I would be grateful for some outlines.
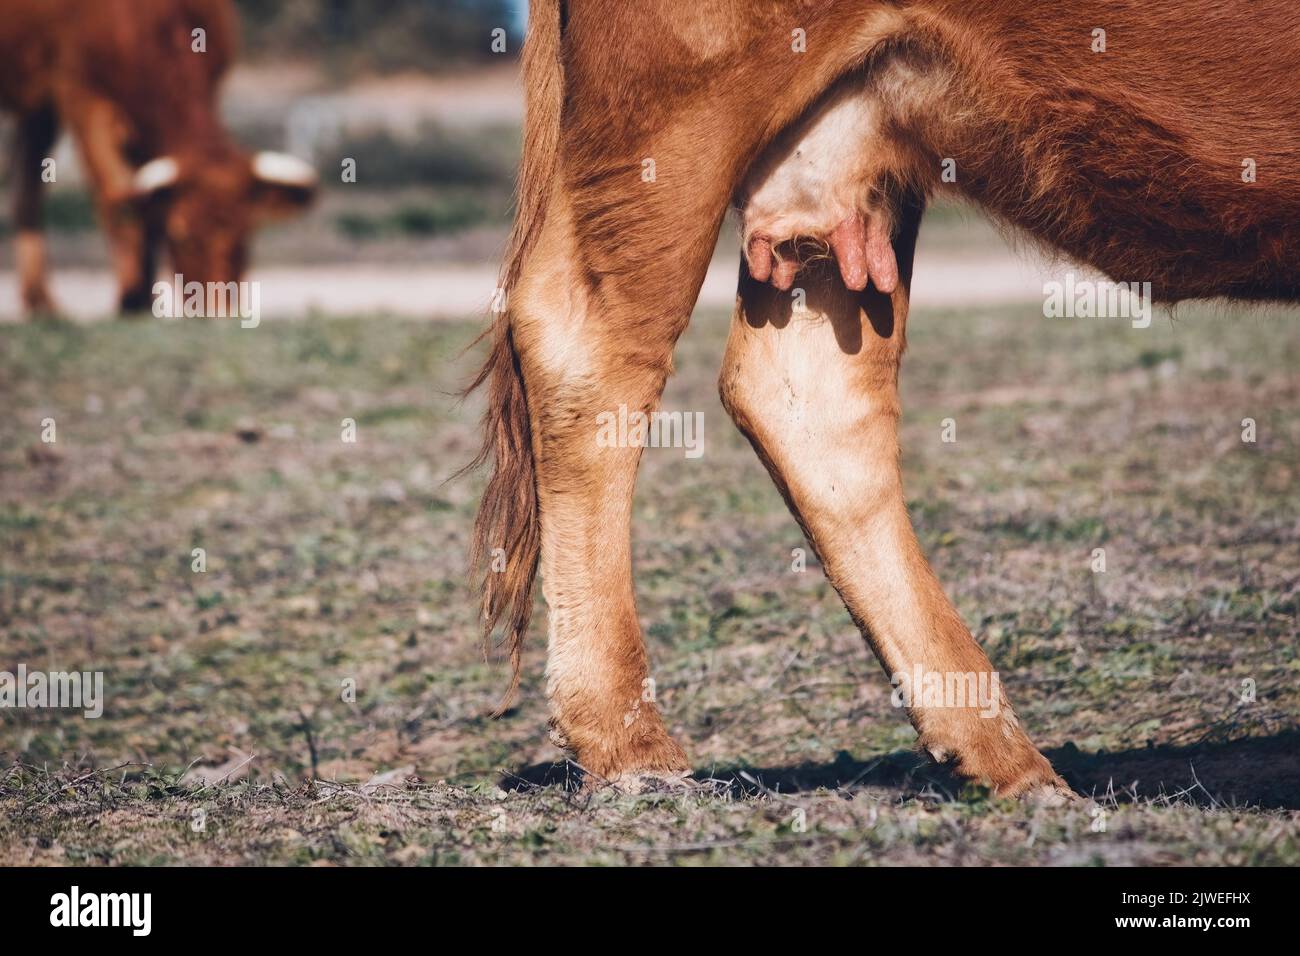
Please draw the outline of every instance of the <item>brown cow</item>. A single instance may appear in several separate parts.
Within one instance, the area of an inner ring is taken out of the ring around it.
[[[286,155],[265,153],[249,156],[232,143],[219,118],[217,99],[218,83],[233,59],[237,22],[230,0],[0,0],[0,106],[18,114],[15,211],[17,263],[24,306],[31,312],[53,311],[46,283],[44,243],[41,233],[41,195],[46,163],[61,120],[74,133],[110,243],[124,312],[147,308],[152,296],[155,242],[165,238],[174,270],[188,282],[225,283],[238,280],[246,265],[251,227],[269,215],[302,208],[315,193],[316,175],[306,163]]]
[[[484,614],[488,636],[504,619],[516,673],[539,559],[549,613],[548,687],[556,735],[595,778],[616,781],[682,775],[690,766],[653,705],[641,701],[648,666],[633,594],[629,537],[632,492],[641,449],[599,447],[596,416],[621,406],[645,412],[655,409],[730,202],[742,209],[745,241],[737,306],[720,382],[724,404],[765,463],[869,644],[890,674],[987,679],[992,666],[940,588],[910,527],[898,465],[898,367],[904,347],[913,248],[926,198],[941,188],[955,189],[1005,221],[1120,280],[1150,281],[1159,300],[1214,296],[1295,300],[1300,286],[1300,9],[1292,0],[1263,0],[1229,11],[1217,0],[983,0],[661,0],[533,0],[524,63],[528,110],[518,216],[502,280],[510,302],[492,326],[493,349],[477,382],[490,385],[483,458],[495,461],[476,526],[476,557],[504,549],[504,571],[485,573]],[[906,700],[923,749],[1004,795],[1065,799],[1070,792],[1025,734],[999,689],[993,709],[928,697],[916,686]],[[833,252],[840,269],[803,268],[804,309],[786,292],[800,275],[799,244],[810,239]]]

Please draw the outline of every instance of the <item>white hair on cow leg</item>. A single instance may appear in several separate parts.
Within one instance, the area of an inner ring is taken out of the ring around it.
[[[262,182],[282,185],[307,187],[317,185],[318,176],[314,168],[302,159],[285,153],[265,151],[255,154],[252,163],[252,170],[255,177]]]
[[[133,186],[137,193],[149,194],[174,185],[179,179],[180,168],[178,162],[169,156],[152,159],[137,170],[133,178]]]

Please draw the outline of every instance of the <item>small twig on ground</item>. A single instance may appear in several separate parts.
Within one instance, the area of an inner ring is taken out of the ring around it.
[[[315,782],[318,778],[318,752],[310,720],[305,712],[300,709],[299,712],[302,722],[302,728],[304,732],[309,749],[312,779]]]
[[[40,806],[64,790],[74,788],[81,783],[97,775],[104,773],[111,773],[129,767],[152,767],[152,764],[132,762],[126,762],[110,768],[105,768],[91,771],[69,782],[56,785],[53,789],[47,792],[44,797],[32,804],[31,807]]]
[[[1222,804],[1200,781],[1195,771],[1194,765],[1189,760],[1189,769],[1191,773],[1195,787],[1200,789],[1211,800],[1211,807],[1216,809]]]

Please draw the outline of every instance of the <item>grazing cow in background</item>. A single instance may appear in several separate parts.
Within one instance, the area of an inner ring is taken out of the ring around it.
[[[228,0],[0,0],[0,107],[17,113],[15,222],[17,268],[24,307],[31,313],[54,310],[47,288],[41,207],[45,167],[61,121],[74,133],[111,249],[123,312],[148,308],[152,298],[155,243],[165,240],[174,270],[189,282],[226,283],[238,280],[245,269],[250,231],[262,218],[304,207],[316,192],[316,174],[305,162],[276,153],[246,154],[231,141],[218,116],[217,87],[233,58],[238,21]]]
[[[486,634],[504,621],[516,674],[539,560],[549,612],[548,690],[556,735],[599,780],[632,781],[686,774],[690,766],[653,704],[639,703],[649,670],[633,593],[629,536],[632,494],[641,448],[602,448],[594,439],[598,415],[623,406],[648,413],[656,407],[730,203],[742,213],[744,243],[737,305],[719,383],[724,404],[766,465],[870,646],[891,675],[924,675],[904,698],[923,749],[1002,795],[1068,800],[1069,789],[1025,734],[996,682],[996,708],[930,697],[928,678],[994,677],[991,664],[941,590],[910,525],[899,470],[897,379],[907,319],[912,256],[925,200],[938,189],[952,188],[1008,223],[1122,281],[1149,281],[1158,300],[1221,296],[1295,301],[1300,288],[1300,10],[1292,0],[1263,0],[1229,11],[1216,0],[1059,0],[669,0],[648,4],[608,0],[533,0],[524,58],[527,116],[517,220],[502,279],[509,303],[491,328],[492,352],[477,381],[489,385],[483,459],[495,460],[476,526],[476,556],[504,549],[505,570],[483,575]],[[799,253],[811,242],[832,254],[809,263]]]

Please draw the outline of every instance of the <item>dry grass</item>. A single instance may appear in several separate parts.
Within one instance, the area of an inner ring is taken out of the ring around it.
[[[449,397],[474,363],[457,357],[475,329],[374,317],[237,327],[178,322],[0,329],[0,537],[0,669],[102,669],[109,699],[99,721],[53,710],[0,713],[0,863],[578,863],[1300,863],[1297,606],[1300,355],[1292,318],[1195,310],[1142,331],[1110,320],[1046,320],[1031,309],[915,316],[905,376],[904,464],[915,520],[940,576],[997,665],[1031,733],[1099,809],[1033,810],[991,801],[910,753],[913,735],[820,572],[791,573],[791,551],[804,543],[751,451],[724,417],[713,388],[726,318],[701,314],[684,340],[665,408],[705,412],[705,457],[648,452],[635,511],[638,588],[662,709],[708,783],[689,795],[584,796],[565,789],[559,754],[545,741],[540,616],[526,658],[522,702],[500,722],[485,717],[506,682],[505,667],[479,657],[463,558],[479,481],[444,482],[471,454],[477,410]],[[44,417],[57,419],[57,445],[38,442]],[[1240,441],[1242,418],[1257,419],[1258,443]],[[958,443],[940,442],[941,420],[956,419]],[[340,441],[341,419],[358,421],[357,443]],[[194,547],[207,549],[207,573],[190,571]],[[1106,548],[1107,573],[1090,571],[1095,547]],[[1241,703],[1242,681],[1254,680],[1256,701]]]

